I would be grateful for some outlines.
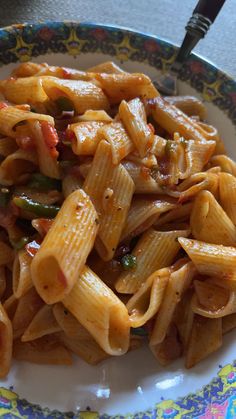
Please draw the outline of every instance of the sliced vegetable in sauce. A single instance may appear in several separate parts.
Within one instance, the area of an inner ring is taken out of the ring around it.
[[[56,216],[60,208],[60,207],[52,205],[48,205],[37,202],[31,199],[24,196],[20,196],[22,197],[14,197],[13,199],[13,203],[18,207],[22,209],[27,211],[32,212],[36,215],[42,217],[47,217],[52,218]]]
[[[60,190],[61,188],[61,183],[59,180],[51,178],[40,173],[33,173],[27,185],[28,186],[35,189],[40,190],[54,190],[52,189]]]
[[[135,269],[137,265],[137,260],[136,256],[135,256],[131,254],[125,254],[121,259],[121,264],[123,269],[126,270]]]

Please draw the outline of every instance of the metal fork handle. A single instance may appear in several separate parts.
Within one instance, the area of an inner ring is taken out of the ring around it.
[[[187,32],[178,53],[174,63],[171,68],[171,71],[178,72],[181,67],[183,63],[188,57],[195,46],[196,46],[200,39],[204,37],[208,31],[211,25],[215,20],[226,0],[199,0],[199,1],[193,12],[193,13],[185,28]]]

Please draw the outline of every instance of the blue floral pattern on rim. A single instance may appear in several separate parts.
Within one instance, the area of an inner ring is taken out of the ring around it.
[[[133,32],[131,30],[88,23],[64,22],[46,22],[44,23],[15,25],[0,29],[0,66],[12,63],[28,61],[46,53],[63,53],[75,56],[81,53],[96,52],[110,55],[123,62],[127,60],[146,63],[164,72],[168,69],[175,57],[177,49],[171,44],[154,36]],[[176,400],[164,400],[147,411],[129,415],[129,419],[173,419],[220,419],[224,418],[229,419],[236,418],[236,362],[227,365],[218,372],[218,376],[208,385],[198,392]],[[183,67],[180,74],[180,79],[199,91],[205,100],[213,103],[227,114],[235,126],[236,124],[236,82],[211,64],[192,54],[191,57]],[[66,419],[80,417],[84,419],[124,419],[128,417],[122,415],[110,416],[106,414],[100,415],[96,412],[89,411],[78,414],[71,412],[64,413],[35,405],[21,399],[10,389],[0,388],[0,417],[5,418],[51,418]]]

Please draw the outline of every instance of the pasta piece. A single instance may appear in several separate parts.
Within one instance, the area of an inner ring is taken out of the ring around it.
[[[96,341],[107,354],[114,355],[121,355],[128,350],[129,342],[129,329],[130,329],[128,313],[126,307],[119,299],[100,279],[96,274],[86,266],[75,284],[70,294],[63,300],[63,304],[91,334]]]
[[[181,111],[174,106],[170,104],[164,99],[160,95],[154,99],[147,101],[147,107],[153,117],[160,126],[165,129],[168,133],[173,135],[176,131],[187,140],[191,139],[199,141],[204,141],[210,139],[208,134],[200,125],[195,122]]]
[[[140,157],[137,152],[134,152],[130,154],[129,155],[127,158],[128,160],[133,162],[140,166],[144,166],[151,169],[157,165],[157,159],[155,155],[150,153],[146,153],[148,154],[143,158]]]
[[[110,357],[97,343],[93,338],[85,340],[81,340],[79,336],[75,336],[71,337],[67,336],[64,332],[61,335],[61,341],[65,347],[77,355],[90,365],[96,365],[106,359]]]
[[[189,140],[184,143],[186,155],[186,164],[187,166],[186,175],[189,176],[196,173],[201,172],[206,164],[207,164],[215,149],[216,144],[215,141],[209,141],[211,140],[203,141],[195,141]]]
[[[179,237],[178,241],[195,265],[197,269],[201,274],[213,276],[222,276],[222,278],[228,279],[232,278],[235,270],[236,262],[236,249],[232,247],[207,243],[195,240]]]
[[[167,201],[155,200],[155,201],[140,199],[142,200],[135,200],[131,205],[121,237],[121,241],[129,237],[137,236],[150,227],[155,224],[157,220],[161,214],[174,208],[177,205],[172,204]]]
[[[56,332],[59,332],[61,329],[56,320],[54,316],[52,306],[44,305],[35,315],[21,337],[21,341],[24,342],[31,341]]]
[[[197,98],[193,96],[166,96],[164,99],[170,104],[175,106],[183,112],[189,116],[193,116],[197,115],[203,121],[206,117],[206,108],[202,102]]]
[[[10,320],[12,321],[14,317],[18,304],[18,298],[17,300],[13,293],[11,296],[10,296],[4,301],[3,306]]]
[[[156,156],[159,157],[163,157],[165,153],[166,149],[167,140],[157,135],[154,135],[154,137],[152,145],[150,151],[152,153]]]
[[[13,72],[13,76],[20,77],[25,77],[34,75],[38,77],[41,76],[51,76],[64,79],[78,80],[82,80],[87,81],[93,80],[94,75],[83,71],[66,67],[50,66],[46,63],[38,64],[30,62],[26,62],[28,63],[23,63],[18,66]]]
[[[0,109],[0,133],[13,138],[17,137],[17,131],[13,129],[15,128],[17,124],[25,122],[34,120],[39,121],[45,121],[49,122],[54,127],[54,120],[52,116],[32,112],[20,109],[12,106],[8,106]]]
[[[211,193],[208,191],[201,191],[195,199],[190,219],[190,224],[193,237],[198,240],[216,244],[221,244],[227,246],[232,246],[236,245],[236,228],[233,223]]]
[[[0,180],[1,184],[6,185],[12,185],[19,182],[22,175],[33,172],[36,168],[38,164],[38,159],[36,153],[32,151],[27,151],[19,149],[6,157],[3,161],[0,166]]]
[[[176,359],[178,359],[182,354],[183,349],[178,336],[178,331],[175,325],[173,324],[172,323],[167,332],[164,340],[159,344],[155,345],[151,345],[150,348],[153,354],[158,361],[162,366],[166,366]]]
[[[193,297],[191,305],[193,312],[200,315],[204,317],[213,318],[218,318],[226,316],[236,312],[236,292],[232,291],[230,292],[222,287],[207,283],[206,281],[195,281],[194,285],[196,293]]]
[[[119,115],[123,123],[133,142],[141,157],[144,157],[150,149],[153,143],[154,139],[154,134],[151,128],[147,124],[145,109],[143,104],[139,98],[136,98],[128,103],[123,100],[119,107]]]
[[[194,316],[194,314],[191,308],[191,303],[193,292],[194,291],[190,288],[184,292],[182,296],[181,300],[177,305],[174,314],[173,318],[173,322],[176,326],[177,327],[180,340],[182,342],[184,351],[187,347],[192,328]]]
[[[158,311],[162,302],[163,296],[169,279],[170,271],[168,268],[163,268],[151,274],[147,280],[132,297],[131,297],[126,306],[130,315],[130,319],[131,327],[135,328],[139,327],[143,325],[155,315]]]
[[[185,364],[186,368],[191,368],[199,362],[204,359],[212,353],[220,348],[222,344],[222,318],[214,319],[210,319],[196,315],[194,317],[193,325],[187,349],[186,355],[186,359]]]
[[[37,364],[62,365],[72,365],[72,360],[71,353],[61,344],[59,338],[54,337],[54,335],[49,335],[38,339],[34,341],[26,342],[21,342],[19,339],[14,342],[13,352],[13,356],[16,360],[29,362]]]
[[[170,265],[173,261],[178,252],[179,247],[177,238],[183,235],[188,237],[189,231],[181,231],[159,232],[151,228],[143,234],[131,254],[136,257],[137,264],[136,268],[122,273],[116,283],[116,289],[118,293],[132,294],[138,291],[142,284],[144,284],[149,276],[155,271],[162,268]]]
[[[98,134],[99,129],[105,125],[107,125],[102,122],[91,121],[87,122],[81,122],[72,124],[68,126],[68,130],[73,136],[71,140],[72,148],[74,154],[79,155],[94,155],[97,147],[100,141]]]
[[[170,222],[176,222],[185,221],[189,219],[192,210],[193,204],[192,202],[188,202],[181,205],[176,205],[174,209],[171,210],[166,213],[160,215],[160,216],[154,224],[156,228],[164,225]]]
[[[200,172],[190,176],[190,177],[186,179],[177,187],[177,191],[168,191],[169,195],[179,198],[179,203],[183,203],[192,198],[198,193],[203,190],[208,190],[214,195],[216,195],[218,191],[218,174],[209,172]]]
[[[6,265],[12,262],[14,258],[14,253],[12,249],[6,243],[2,242],[0,242],[0,266],[5,265]]]
[[[40,309],[43,305],[43,302],[37,293],[35,288],[31,288],[27,293],[20,298],[13,318],[12,320],[13,334],[14,339],[20,337],[24,332],[31,322],[35,315]]]
[[[60,178],[58,162],[57,161],[57,155],[58,153],[55,148],[55,143],[52,147],[53,154],[51,151],[51,146],[49,146],[44,134],[44,126],[37,121],[35,121],[30,123],[30,127],[34,140],[36,146],[39,164],[40,172],[45,175],[54,178],[58,179]],[[55,138],[53,139],[56,141],[58,140],[57,135],[54,131],[53,133]],[[52,127],[48,126],[49,130]]]
[[[139,96],[147,98],[154,98],[159,95],[159,94],[150,79],[150,78],[143,74],[139,73],[128,73],[124,72],[119,74],[110,74],[102,73],[96,75],[96,79],[100,82],[102,88],[109,100],[111,104],[117,104],[123,100],[130,100]]]
[[[105,260],[110,260],[113,256],[120,239],[121,234],[131,202],[134,190],[134,185],[130,176],[122,165],[114,166],[112,162],[111,153],[111,147],[106,141],[101,141],[97,149],[92,165],[84,183],[83,187],[86,192],[91,198],[99,215],[99,229],[98,236],[96,240],[96,248],[100,256]]]
[[[8,137],[3,137],[5,138],[0,138],[0,155],[4,157],[6,157],[11,154],[15,152],[17,149],[18,148],[16,143],[15,139]]]
[[[36,75],[42,68],[48,67],[48,65],[46,63],[42,64],[40,64],[32,62],[28,61],[30,62],[24,62],[19,64],[12,72],[12,76],[16,78],[21,77],[27,77]]]
[[[62,181],[62,190],[64,198],[67,198],[70,194],[79,189],[82,187],[83,180],[79,176],[68,173],[70,174],[66,175]]]
[[[183,258],[183,265],[178,268],[178,267],[171,273],[161,305],[155,320],[154,328],[153,329],[150,340],[150,346],[154,346],[160,343],[164,340],[171,323],[174,319],[173,318],[174,312],[183,294],[189,287],[193,278],[196,273],[196,269],[191,261],[190,263]]]
[[[220,173],[219,176],[219,190],[220,202],[225,211],[234,224],[236,224],[236,178],[230,174],[228,173]]]
[[[222,331],[223,335],[229,332],[236,327],[236,313],[225,316],[225,317],[222,318]]]
[[[31,257],[26,250],[20,250],[16,255],[14,260],[12,276],[13,278],[13,292],[16,298],[20,298],[28,292],[33,285],[31,277],[30,267],[31,265],[32,259]]]
[[[223,155],[215,155],[217,156],[213,156],[210,161],[211,166],[214,167],[218,166],[221,168],[222,172],[224,172],[234,175],[232,176],[236,176],[236,164],[230,157]]]
[[[109,356],[98,344],[91,335],[77,320],[61,303],[57,303],[53,308],[53,312],[57,321],[64,333],[60,334],[60,339],[64,346],[66,347],[83,359],[83,360],[92,365],[95,365],[105,359]]]
[[[61,329],[67,336],[72,338],[76,336],[76,335],[80,338],[81,342],[83,340],[91,339],[91,335],[86,328],[84,328],[72,314],[66,309],[62,303],[56,303],[52,308],[54,316],[57,322]]]
[[[96,223],[97,214],[91,201],[87,194],[81,189],[70,194],[64,202],[49,231],[42,243],[39,250],[33,259],[31,267],[32,280],[39,294],[47,304],[52,304],[61,300],[70,292],[75,282],[82,270],[87,257],[93,246],[98,227]]]
[[[98,136],[100,140],[104,139],[109,142],[111,146],[112,156],[112,161],[114,165],[119,164],[122,159],[125,158],[128,154],[134,150],[134,147],[133,143],[127,134],[121,122],[112,122],[111,124],[107,124],[100,128],[98,132]]]
[[[98,109],[109,110],[109,104],[107,99],[101,88],[97,86],[91,82],[79,80],[67,80],[59,79],[55,77],[47,77],[43,79],[43,87],[46,93],[51,100],[56,100],[58,97],[63,96],[68,97],[72,102],[74,106],[77,113],[81,114],[90,109],[94,110]]]
[[[23,104],[27,103],[32,104],[39,102],[41,103],[45,102],[48,98],[44,90],[42,83],[42,78],[32,76],[32,77],[19,78],[15,79],[13,78],[9,78],[5,80],[0,81],[0,90],[6,99],[11,102],[17,104]]]
[[[164,194],[165,192],[161,186],[154,179],[151,175],[151,170],[143,165],[139,165],[133,162],[129,161],[124,161],[123,165],[130,175],[135,185],[135,193],[140,194],[146,194],[153,193]]]
[[[0,378],[2,378],[6,377],[10,369],[12,354],[12,326],[7,314],[4,308],[0,302],[0,338],[1,342],[0,349]]]
[[[108,114],[106,111],[102,110],[86,110],[85,113],[74,118],[74,120],[81,122],[91,122],[89,121],[101,122],[105,123],[112,122],[113,120]]]
[[[123,73],[124,71],[116,64],[112,61],[109,61],[101,63],[89,68],[87,71],[89,72],[98,73],[117,74]]]
[[[6,275],[5,268],[4,266],[0,266],[0,301],[2,301],[2,298],[6,289]]]

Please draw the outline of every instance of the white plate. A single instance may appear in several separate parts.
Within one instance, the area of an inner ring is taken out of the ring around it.
[[[142,348],[119,358],[108,359],[96,367],[92,367],[77,359],[73,367],[53,366],[45,366],[14,362],[12,369],[7,380],[0,381],[0,412],[1,416],[9,414],[19,417],[74,417],[73,413],[63,414],[59,412],[77,412],[90,409],[108,417],[117,415],[121,416],[129,414],[129,418],[139,411],[135,417],[170,418],[236,418],[236,409],[234,401],[236,385],[236,368],[233,362],[235,355],[235,333],[224,336],[224,343],[222,349],[190,370],[184,369],[182,359],[165,368],[159,366],[147,348]],[[18,60],[25,61],[30,59],[36,62],[47,62],[51,64],[85,69],[98,63],[112,59],[128,71],[143,72],[154,78],[158,74],[156,67],[163,71],[174,59],[175,47],[162,40],[142,34],[134,33],[128,30],[88,24],[79,24],[67,22],[17,26],[0,30],[0,63],[6,64],[0,68],[0,79],[8,76]],[[235,137],[236,119],[236,83],[214,66],[193,55],[182,71],[179,86],[179,94],[193,94],[202,98],[207,106],[209,122],[218,128],[226,144],[229,154],[236,159]],[[49,410],[58,410],[50,414]]]

